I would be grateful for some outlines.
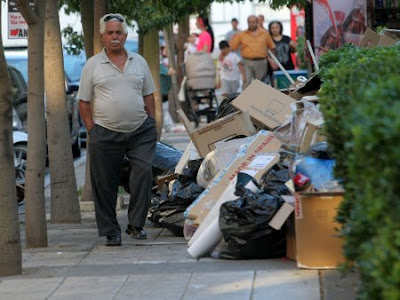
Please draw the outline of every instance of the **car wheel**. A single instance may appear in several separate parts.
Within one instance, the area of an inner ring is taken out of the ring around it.
[[[14,146],[14,161],[15,169],[16,183],[20,185],[24,185],[25,183],[26,162],[27,160],[27,144],[25,143],[19,143],[15,145]]]
[[[80,138],[78,135],[73,145],[72,146],[72,150],[73,158],[76,158],[81,156],[81,143]]]

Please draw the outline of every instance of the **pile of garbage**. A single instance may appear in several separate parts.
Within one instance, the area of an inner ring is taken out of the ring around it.
[[[335,227],[331,213],[335,211],[337,203],[333,201],[325,202],[319,207],[318,203],[327,197],[340,199],[343,192],[340,183],[333,175],[335,160],[321,131],[324,121],[320,110],[316,93],[320,84],[319,78],[311,78],[288,95],[256,80],[246,90],[225,102],[217,120],[195,129],[182,111],[178,112],[192,141],[175,164],[174,172],[170,171],[156,180],[156,188],[149,213],[149,219],[154,226],[168,228],[175,236],[184,236],[188,241],[188,253],[195,258],[207,256],[226,259],[251,259],[288,257],[297,261],[299,267],[332,267],[331,257],[318,261],[319,242],[313,242],[308,238],[313,235],[309,228]],[[308,203],[321,208],[318,224],[309,213]],[[324,231],[316,234],[317,239],[332,238],[333,234]],[[302,223],[306,222],[307,233],[302,233]],[[328,243],[330,248],[335,249],[335,245]],[[315,200],[306,201],[306,196]],[[325,221],[329,226],[321,226]],[[303,252],[309,254],[303,258]]]

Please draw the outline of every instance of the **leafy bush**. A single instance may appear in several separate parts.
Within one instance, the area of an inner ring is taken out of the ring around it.
[[[337,158],[336,175],[344,180],[346,194],[337,218],[343,225],[342,231],[345,241],[344,251],[347,258],[357,263],[361,274],[360,299],[400,299],[400,186],[398,182],[400,175],[400,148],[398,144],[400,137],[400,46],[382,47],[371,49],[361,49],[354,46],[347,46],[341,49],[329,52],[321,58],[321,76],[323,83],[321,93],[321,108],[325,118],[325,130]]]

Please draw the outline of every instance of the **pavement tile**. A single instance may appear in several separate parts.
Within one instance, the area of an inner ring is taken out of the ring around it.
[[[71,277],[67,278],[51,296],[48,300],[76,300],[80,299],[91,300],[106,300],[113,299],[128,277],[127,275],[123,276],[107,276],[99,277],[101,276],[85,277]]]
[[[301,300],[319,300],[320,298],[318,270],[306,270],[294,269],[290,270],[274,269],[266,271],[257,271],[255,280],[252,300],[294,300],[292,299]]]
[[[63,277],[58,277],[56,278],[25,279],[5,280],[0,283],[0,300],[8,300],[12,299],[21,300],[41,300],[45,299],[52,294],[63,280]]]
[[[164,300],[175,300],[181,299],[187,285],[187,283],[190,277],[190,273],[170,273],[168,274],[140,274],[130,275],[126,282],[114,299],[117,300],[147,300],[151,299]]]
[[[242,272],[224,272],[202,273],[194,273],[191,278],[190,282],[184,295],[183,300],[227,300],[225,299],[234,300],[246,300],[250,299],[252,289],[252,285],[254,273],[253,271],[244,271]]]
[[[146,251],[140,259],[140,263],[152,263],[175,262],[197,262],[186,252],[187,244],[172,244],[170,245],[159,245],[161,246],[155,245],[146,247]]]
[[[359,280],[359,274],[356,272],[352,272],[343,277],[339,270],[325,270],[321,272],[321,288],[323,292],[324,300],[352,300],[356,299],[357,284]]]
[[[63,251],[51,252],[45,251],[47,252],[34,252],[26,255],[24,252],[23,257],[23,268],[47,267],[66,266],[73,266],[77,264],[87,255],[87,251],[79,252],[67,252]]]
[[[137,262],[144,253],[145,251],[145,247],[126,245],[124,242],[121,247],[109,247],[102,245],[97,245],[80,263],[80,265],[111,265],[132,264]]]

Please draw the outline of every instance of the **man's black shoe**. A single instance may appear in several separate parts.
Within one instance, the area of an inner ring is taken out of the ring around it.
[[[121,246],[121,237],[118,233],[117,235],[109,236],[107,236],[107,240],[105,246]]]
[[[133,238],[140,239],[147,239],[147,235],[145,231],[142,227],[137,228],[132,226],[133,225],[128,225],[127,231],[125,232]]]

